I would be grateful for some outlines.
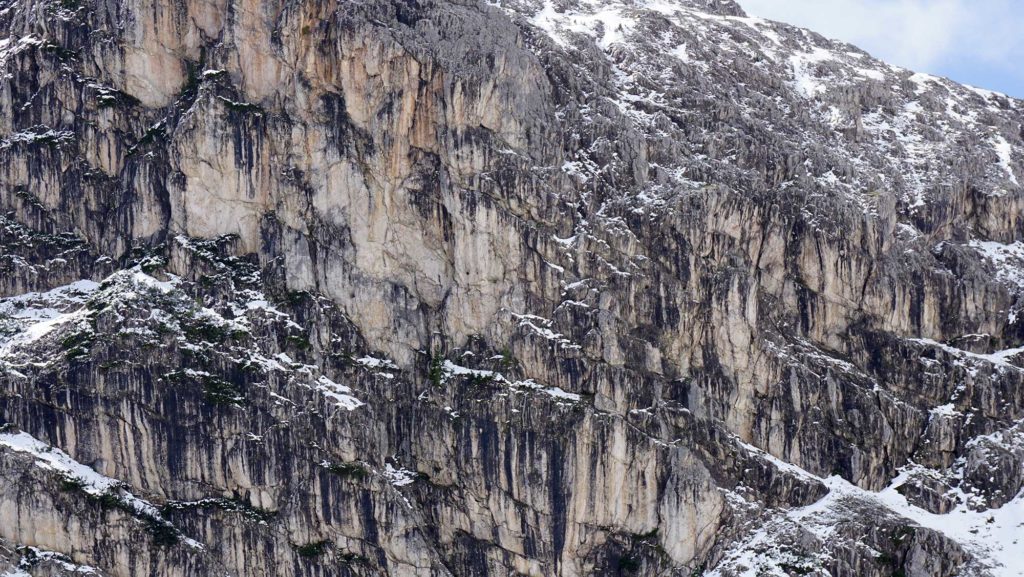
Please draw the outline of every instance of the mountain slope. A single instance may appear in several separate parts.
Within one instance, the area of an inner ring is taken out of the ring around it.
[[[10,0],[1,7],[0,96],[0,564],[9,574],[196,575],[1018,575],[1024,481],[1023,238],[1024,102],[883,64],[856,49],[790,26],[747,17],[731,0],[521,2],[184,0],[178,3]]]

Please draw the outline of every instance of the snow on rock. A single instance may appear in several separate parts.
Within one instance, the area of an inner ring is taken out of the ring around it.
[[[949,403],[933,408],[930,412],[930,417],[953,417],[962,415],[962,413],[956,409],[954,403]]]
[[[993,137],[995,150],[999,160],[999,165],[1005,172],[1012,183],[1018,187],[1020,184],[1014,170],[1012,156],[1013,150],[1011,144],[1001,135],[997,135]]]
[[[783,568],[804,565],[808,573],[822,566],[823,559],[809,559],[796,555],[778,539],[798,527],[808,531],[823,542],[838,538],[837,529],[853,511],[861,512],[876,509],[884,514],[895,515],[919,526],[939,532],[959,544],[970,553],[996,577],[1020,577],[1024,572],[1024,510],[1024,490],[1003,507],[978,511],[970,508],[968,499],[964,499],[948,514],[935,514],[911,504],[899,490],[911,477],[917,467],[909,465],[880,492],[864,490],[836,475],[823,478],[772,456],[750,445],[735,440],[741,447],[791,475],[820,482],[828,488],[826,496],[808,506],[781,510],[764,520],[761,527],[751,532],[728,552],[721,565],[708,575],[716,576],[727,575],[790,575]]]
[[[497,0],[494,4],[515,15],[526,13],[528,22],[548,36],[560,49],[571,52],[589,42],[606,56],[617,92],[606,96],[629,121],[660,139],[659,114],[685,118],[693,114],[692,102],[719,93],[734,106],[746,132],[766,114],[793,116],[797,109],[817,121],[794,126],[771,120],[759,127],[777,138],[795,131],[792,147],[799,148],[809,141],[822,142],[838,156],[828,163],[814,162],[785,185],[815,186],[832,193],[839,192],[871,212],[878,194],[897,195],[905,211],[923,211],[950,178],[941,165],[964,155],[964,136],[975,142],[989,141],[995,154],[973,156],[969,161],[991,164],[992,190],[1020,185],[1013,166],[1019,165],[1019,143],[1014,122],[993,123],[985,114],[1004,115],[1020,106],[1007,96],[957,84],[949,80],[888,65],[853,47],[780,23],[732,14],[723,4],[657,0],[583,0],[566,4],[547,0]],[[653,182],[632,197],[637,209],[664,209],[664,196],[709,184],[690,185],[688,175],[706,171],[711,163],[731,163],[729,156],[710,158],[701,153],[676,159],[680,165],[657,166],[660,175],[671,177],[669,182]],[[596,179],[609,168],[593,161],[586,150],[579,150],[560,167],[582,183]],[[737,60],[751,63],[752,69],[743,71],[746,96],[738,98],[729,92]],[[786,87],[757,84],[766,77],[786,79]],[[695,151],[707,148],[691,142]],[[690,93],[679,86],[692,86]]]
[[[515,390],[523,390],[541,392],[557,400],[573,402],[578,402],[582,400],[581,395],[569,392],[555,386],[547,386],[537,383],[531,379],[513,381],[496,371],[473,369],[458,365],[446,359],[441,366],[446,380],[452,376],[467,376],[491,381],[504,384]]]
[[[986,354],[970,352],[942,343],[937,342],[931,339],[923,338],[907,340],[929,346],[938,348],[956,357],[976,362],[981,362],[990,364],[1001,369],[1007,369],[1020,371],[1024,369],[1009,362],[1009,360],[1024,352],[1024,347],[1019,347]]]
[[[900,516],[904,517],[923,527],[937,531],[959,543],[967,550],[975,554],[978,559],[992,562],[991,573],[998,577],[1019,577],[1024,574],[1024,555],[1020,554],[1024,547],[1024,492],[998,510],[974,511],[962,503],[948,514],[935,514],[910,504],[898,490],[908,479],[908,471],[893,479],[889,487],[878,493],[863,490],[836,476],[822,480],[830,489],[830,494],[817,503],[802,509],[793,510],[789,515],[796,520],[805,522],[815,517],[827,521],[822,527],[828,527],[827,517],[834,509],[836,502],[845,497],[853,497],[877,504]]]
[[[15,350],[30,345],[50,333],[58,327],[84,318],[84,313],[80,310],[87,298],[99,288],[99,284],[90,280],[81,280],[40,294],[36,292],[0,299],[0,357],[0,361],[12,356]]]
[[[464,366],[458,365],[447,359],[442,362],[442,368],[446,375],[453,376],[470,376],[484,378],[491,378],[497,380],[505,380],[501,374],[494,371],[477,369],[472,369]]]
[[[549,387],[541,389],[544,391],[543,392],[555,398],[568,400],[573,402],[577,402],[581,400],[581,395],[565,391],[559,387]]]
[[[398,365],[388,359],[374,357],[369,355],[366,355],[355,360],[356,363],[366,368],[376,375],[388,379],[395,379],[395,371],[399,371]]]
[[[814,47],[811,52],[794,54],[789,58],[793,70],[794,84],[797,91],[806,98],[812,98],[826,91],[826,84],[819,79],[815,71],[818,64],[835,58],[832,53],[820,47]]]
[[[167,407],[177,425],[186,392],[219,434],[183,446],[210,471],[211,488],[249,490],[263,502],[283,502],[281,528],[321,501],[302,476],[243,475],[261,452],[299,455],[310,440],[305,434],[272,434],[275,421],[343,441],[346,457],[367,459],[389,447],[427,471],[446,464],[446,441],[460,442],[456,498],[521,444],[502,442],[533,434],[572,471],[591,471],[593,494],[631,497],[553,520],[544,494],[503,487],[484,506],[463,508],[453,501],[416,503],[427,516],[397,517],[384,505],[366,522],[395,527],[450,517],[504,548],[503,515],[537,522],[530,571],[586,573],[581,564],[607,557],[623,531],[658,521],[663,542],[704,528],[714,543],[662,543],[673,564],[709,562],[740,528],[699,501],[749,477],[715,461],[727,434],[697,437],[660,395],[693,407],[692,417],[785,452],[819,472],[840,470],[877,489],[921,441],[921,428],[953,426],[974,416],[976,430],[993,431],[1022,405],[976,379],[971,394],[991,401],[984,414],[972,413],[943,376],[980,363],[996,364],[998,378],[1017,377],[1014,335],[985,309],[1005,306],[1005,291],[974,271],[940,270],[927,249],[944,234],[1014,240],[1020,200],[1005,190],[1017,184],[1021,149],[1019,101],[884,64],[852,47],[782,24],[747,17],[729,0],[495,0],[502,11],[475,3],[417,3],[390,11],[344,10],[345,33],[323,24],[273,34],[274,46],[255,47],[271,72],[279,55],[332,51],[356,57],[306,81],[317,106],[280,109],[296,75],[244,74],[229,42],[208,71],[199,66],[199,97],[187,114],[141,119],[136,107],[77,107],[87,122],[23,128],[60,118],[78,82],[43,86],[3,145],[12,157],[54,146],[28,164],[46,186],[40,201],[59,227],[82,230],[91,246],[119,246],[153,224],[150,239],[165,239],[183,229],[224,236],[214,240],[175,238],[163,247],[186,280],[148,275],[149,266],[112,276],[79,303],[70,298],[0,319],[0,362],[30,374],[31,363],[63,362],[59,355],[43,357],[65,335],[113,326],[148,379],[90,378],[113,353],[102,341],[76,358],[77,383],[125,384],[124,396],[99,396],[113,417],[80,432],[103,440],[126,421],[161,432]],[[449,556],[430,531],[406,533],[424,541],[368,539],[340,527],[328,535],[334,544],[359,544],[371,573],[409,552],[426,551],[412,570],[443,572],[448,560],[475,558],[480,540],[458,540]],[[135,158],[180,159],[177,171],[120,171],[116,211],[93,223],[97,203],[66,195],[106,195],[69,167],[67,152],[106,159],[100,141]],[[983,355],[948,346],[935,360],[916,360],[914,347],[876,347],[884,358],[866,365],[863,345],[925,323],[919,333],[947,339],[947,326],[988,331],[1009,350]],[[58,70],[55,56],[13,58],[46,42],[14,31],[0,49],[18,75],[42,66],[41,82],[74,76],[79,59]],[[309,151],[295,167],[274,146],[237,149],[245,162],[213,162],[232,129],[246,142],[305,142]],[[173,130],[176,137],[121,146],[86,129],[73,150],[62,150],[67,131],[97,125],[118,138]],[[25,413],[47,415],[61,390],[12,377],[24,394]],[[481,351],[507,347],[522,354],[518,361],[434,356],[479,338]],[[1017,248],[980,246],[1005,277],[1020,285]],[[275,28],[274,14],[255,14],[234,28],[257,40]],[[806,503],[784,486],[750,488],[749,500]],[[416,93],[394,109],[398,123],[363,122],[395,94]],[[241,90],[259,92],[268,114],[257,123],[241,112]],[[387,384],[377,379],[398,368],[385,359],[344,355],[358,346],[399,359],[407,373]],[[337,114],[349,109],[360,146],[339,146]],[[774,533],[797,525],[784,514],[750,539],[771,550]],[[428,182],[445,215],[404,198]],[[265,294],[302,286],[327,292],[274,304]],[[589,426],[617,413],[631,416],[623,435]],[[40,221],[28,197],[10,202],[21,221]],[[261,550],[272,551],[300,533],[269,532]],[[696,459],[646,452],[652,441],[669,452],[692,444]],[[214,408],[199,403],[211,381],[228,402]],[[545,538],[560,533],[598,535],[558,547]],[[549,384],[605,392],[593,408],[580,395]],[[98,53],[90,35],[70,34],[77,51]],[[338,183],[375,202],[345,205]],[[174,196],[170,226],[161,193],[166,178]],[[551,316],[526,315],[491,317],[499,306]],[[217,195],[190,194],[216,174]],[[414,119],[416,147],[391,146],[409,140],[404,119]],[[120,97],[98,84],[87,89],[109,103]],[[779,572],[800,561],[776,548]],[[410,374],[416,358],[431,359],[428,374]],[[395,485],[409,480],[397,463],[387,471]],[[100,59],[87,60],[89,71],[111,78]],[[953,457],[964,457],[959,428],[951,440]],[[435,427],[423,442],[408,443],[409,434]],[[793,476],[803,471],[761,454]],[[310,202],[280,202],[292,190]],[[555,470],[541,459],[536,472],[550,476]],[[203,214],[220,205],[231,218]],[[128,40],[112,29],[111,47]],[[907,382],[921,388],[898,399]],[[920,294],[905,281],[928,282]],[[933,285],[931,272],[953,276]]]
[[[74,563],[71,558],[63,554],[44,550],[31,546],[24,546],[15,548],[22,555],[18,567],[13,567],[0,574],[0,577],[33,577],[24,568],[35,568],[37,574],[40,574],[40,566],[50,565],[49,566],[60,571],[60,575],[89,575],[102,577],[102,573],[96,567]]]
[[[510,382],[510,386],[515,389],[521,389],[523,388],[544,393],[558,400],[570,401],[574,403],[581,401],[582,397],[578,394],[565,391],[559,387],[547,387],[536,382],[531,379],[520,381]]]
[[[77,461],[61,450],[47,444],[24,432],[16,433],[0,433],[0,447],[5,447],[16,452],[29,454],[35,458],[35,465],[43,469],[53,471],[79,486],[83,491],[93,496],[114,495],[136,514],[156,521],[170,527],[170,523],[164,520],[156,506],[136,496],[127,490],[127,485],[122,481],[108,477]],[[187,537],[184,542],[192,548],[202,548],[201,544]]]
[[[409,485],[415,482],[416,476],[416,472],[403,468],[396,468],[389,463],[386,463],[383,475],[393,486],[400,487]]]
[[[289,376],[288,382],[318,391],[337,407],[350,411],[366,404],[353,395],[351,389],[321,374],[318,367],[295,362],[284,352],[273,353],[247,343],[226,344],[222,342],[227,336],[248,337],[259,323],[277,323],[287,332],[304,334],[305,330],[288,315],[270,303],[265,295],[258,290],[239,288],[236,300],[209,306],[197,305],[195,298],[188,294],[184,280],[169,274],[166,280],[160,280],[137,267],[113,274],[99,283],[89,280],[82,280],[42,293],[29,293],[0,300],[0,363],[14,371],[27,366],[42,366],[63,360],[66,356],[49,353],[43,356],[35,350],[37,341],[56,338],[62,340],[57,346],[67,349],[65,341],[73,337],[87,345],[95,331],[95,316],[100,311],[120,319],[118,332],[155,345],[163,345],[162,335],[172,334],[180,349],[227,357],[232,363],[256,368],[264,372],[280,372]],[[358,363],[366,367],[398,369],[392,362],[365,356]],[[220,377],[209,372],[186,369],[180,374],[194,381],[204,381]],[[231,400],[236,403],[243,402],[244,396],[236,395]],[[192,241],[180,238],[177,242],[192,246]]]
[[[351,411],[366,404],[350,394],[353,390],[346,386],[341,385],[324,376],[320,376],[317,380],[314,388],[335,402],[336,406]]]
[[[398,370],[399,367],[392,361],[387,359],[377,358],[367,355],[360,358],[356,359],[357,363],[372,369],[381,369]]]
[[[967,245],[979,252],[981,256],[991,262],[996,269],[997,278],[1016,287],[1024,287],[1024,242],[1017,241],[1011,244],[1006,244],[990,241],[972,240]]]
[[[36,459],[36,465],[42,468],[59,472],[68,478],[81,482],[83,490],[92,495],[101,495],[113,489],[121,488],[123,482],[101,475],[91,468],[79,463],[59,449],[54,448],[36,439],[27,433],[18,433],[0,433],[0,445],[16,451],[33,455]],[[139,506],[155,513],[155,508],[140,500],[136,500]]]
[[[511,313],[513,317],[519,321],[519,326],[528,330],[533,334],[557,344],[561,349],[581,349],[580,345],[574,343],[563,335],[555,332],[550,328],[553,324],[552,320],[536,315]]]

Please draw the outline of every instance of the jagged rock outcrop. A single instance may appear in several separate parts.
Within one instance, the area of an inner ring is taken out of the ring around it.
[[[617,1],[189,1],[9,0],[0,12],[0,63],[0,548],[9,574],[220,575],[1018,575],[1024,478],[1024,327],[1019,296],[1024,282],[1023,104],[1015,99],[886,65],[856,49],[790,26],[747,17],[732,0]]]

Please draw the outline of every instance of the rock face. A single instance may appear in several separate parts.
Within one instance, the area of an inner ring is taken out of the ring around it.
[[[1024,531],[1024,242],[1024,102],[887,65],[856,49],[789,26],[747,17],[732,0],[275,1],[7,0],[0,12],[0,315],[0,568],[7,575],[210,576],[815,575],[862,576],[1020,575]]]

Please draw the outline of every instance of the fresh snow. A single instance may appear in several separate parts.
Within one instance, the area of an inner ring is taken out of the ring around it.
[[[371,369],[376,369],[383,368],[391,370],[398,370],[399,367],[391,360],[387,359],[378,358],[367,355],[356,360],[356,362]]]
[[[35,464],[42,469],[54,471],[81,484],[83,491],[96,497],[113,492],[136,513],[155,519],[163,521],[158,509],[149,502],[139,498],[126,490],[124,482],[108,477],[77,461],[58,448],[49,445],[24,432],[16,433],[0,433],[0,446],[6,447],[14,451],[32,455],[35,459]],[[184,538],[185,543],[194,548],[202,548],[201,544],[191,539]]]
[[[554,386],[541,389],[545,392],[545,393],[553,397],[577,402],[581,400],[581,396],[578,394],[565,391],[559,387]]]
[[[578,402],[582,399],[581,395],[565,391],[557,386],[544,386],[530,379],[519,381],[510,381],[503,374],[493,371],[467,368],[456,364],[446,359],[442,365],[442,369],[447,377],[454,376],[472,376],[492,379],[496,382],[507,384],[512,390],[525,389],[544,393],[558,400]],[[447,406],[446,410],[451,409]]]
[[[962,415],[962,413],[956,409],[954,403],[948,403],[937,407],[935,407],[929,411],[930,417],[952,417]]]
[[[85,313],[80,310],[90,295],[98,289],[99,284],[90,280],[82,280],[44,292],[31,292],[16,296],[0,299],[0,324],[6,318],[15,332],[6,336],[0,333],[0,360],[9,358],[15,349],[29,345],[39,340],[61,325],[83,318]]]
[[[1000,166],[1007,174],[1010,182],[1017,186],[1021,186],[1013,169],[1012,160],[1012,154],[1013,150],[1011,144],[1001,135],[997,135],[993,137],[994,143],[994,147],[998,157]]]
[[[574,402],[578,402],[582,399],[581,395],[565,391],[559,387],[555,386],[548,387],[535,382],[531,379],[509,383],[513,389],[528,389],[544,393],[554,398]]]
[[[820,47],[815,47],[808,53],[797,53],[789,57],[794,76],[794,84],[797,91],[805,97],[812,98],[826,91],[825,84],[816,77],[814,70],[819,63],[834,59],[834,54]]]
[[[79,481],[84,484],[83,488],[87,493],[98,496],[121,487],[123,483],[100,474],[91,468],[76,461],[59,449],[50,446],[38,440],[27,433],[0,433],[0,445],[18,452],[28,453],[36,457],[36,465],[44,469],[60,472],[69,478]],[[155,513],[157,510],[143,501],[138,500],[141,509]]]
[[[139,301],[138,306],[151,308],[150,317],[142,321],[144,326],[124,325],[120,333],[156,337],[148,324],[155,320],[178,331],[178,346],[186,350],[203,350],[215,346],[206,342],[190,342],[180,330],[178,320],[181,315],[190,316],[229,332],[252,333],[252,315],[261,313],[293,330],[304,331],[290,316],[274,307],[260,291],[241,289],[239,302],[229,303],[234,318],[228,318],[213,308],[197,306],[181,288],[182,279],[168,274],[168,280],[160,280],[136,268],[115,272],[101,284],[90,280],[82,280],[46,292],[25,294],[0,300],[0,331],[0,362],[12,370],[29,365],[45,365],[60,356],[44,359],[24,349],[64,325],[80,322],[83,329],[88,329],[85,319],[90,312],[85,306],[91,297],[115,304]],[[366,404],[351,394],[352,390],[319,373],[317,366],[298,364],[283,352],[272,357],[256,348],[231,350],[233,362],[258,367],[264,371],[276,371],[293,375],[291,382],[317,391],[336,406],[350,411]],[[391,361],[364,357],[358,361],[365,366],[398,369]],[[186,369],[185,374],[194,377],[211,376]],[[390,378],[388,373],[377,373]],[[188,247],[186,240],[178,239]],[[159,300],[169,301],[160,305]]]
[[[821,479],[831,491],[823,499],[807,507],[793,510],[788,514],[796,521],[807,521],[813,516],[826,517],[836,502],[845,497],[853,497],[875,503],[926,528],[939,532],[959,543],[982,562],[992,561],[991,572],[996,577],[1021,577],[1024,572],[1024,492],[998,510],[974,511],[962,503],[948,514],[934,514],[911,504],[897,490],[909,479],[909,469],[895,478],[886,489],[877,493],[861,489],[838,476]]]
[[[997,270],[997,278],[1013,285],[1024,288],[1024,242],[1017,241],[1011,244],[1004,244],[992,241],[973,240],[968,243],[970,247],[978,251],[985,258],[992,262]]]
[[[498,379],[503,380],[503,377],[498,373],[494,371],[486,370],[473,369],[456,364],[449,360],[444,360],[442,364],[442,369],[447,375],[462,376],[472,376]]]
[[[670,90],[660,90],[647,80],[661,74],[667,86],[693,77],[712,82],[741,55],[756,56],[747,60],[762,72],[786,79],[790,91],[808,103],[796,105],[834,133],[808,135],[822,138],[845,159],[844,172],[832,167],[807,167],[822,171],[799,178],[815,180],[820,188],[849,197],[867,212],[878,211],[877,197],[894,193],[911,212],[923,212],[938,189],[948,185],[948,174],[935,168],[961,152],[964,134],[988,140],[995,151],[991,166],[1006,176],[1006,186],[1019,186],[1020,177],[1014,172],[1016,145],[1009,136],[991,135],[991,123],[983,117],[986,111],[1005,117],[1005,109],[1018,107],[1015,100],[996,93],[957,84],[946,79],[889,65],[865,53],[781,24],[756,18],[722,15],[687,3],[670,0],[584,0],[566,5],[552,0],[534,0],[530,22],[566,51],[576,51],[587,40],[606,55],[616,91],[604,97],[629,120],[652,134],[657,134],[657,118],[661,111],[685,114],[689,105]],[[657,167],[669,180],[631,193],[632,213],[658,215],[671,208],[663,197],[708,185],[690,181],[684,173],[701,158],[698,153],[681,165]],[[861,91],[868,83],[883,86],[903,102],[895,106],[869,105],[857,110],[839,106],[848,90]],[[585,149],[567,158],[560,169],[581,183],[600,176],[602,168],[594,165]],[[672,24],[660,38],[636,38],[653,13]],[[517,3],[491,2],[516,16],[526,7]],[[763,94],[779,103],[782,113],[793,105],[783,95]],[[655,62],[639,47],[657,49],[667,60]],[[755,120],[761,118],[757,111],[740,109],[740,114]],[[629,269],[620,267],[614,270],[625,275]],[[723,158],[712,161],[727,163],[735,159]],[[778,185],[793,185],[796,179]]]
[[[554,40],[561,45],[567,45],[571,32],[592,37],[602,49],[608,49],[613,45],[624,41],[626,34],[635,24],[635,20],[625,15],[618,6],[594,7],[593,12],[576,12],[569,14],[558,11],[551,0],[547,0],[540,11],[535,14],[531,21],[532,24],[545,31]]]
[[[550,327],[554,324],[552,320],[532,314],[524,314],[510,313],[513,317],[519,321],[519,326],[527,329],[532,333],[545,339],[553,342],[563,349],[582,349],[580,345],[574,343],[562,334],[554,332]]]
[[[908,79],[917,86],[916,91],[916,95],[921,95],[928,91],[930,87],[927,85],[932,84],[942,85],[943,79],[939,77],[925,73],[918,72],[913,74]]]
[[[1024,369],[1007,361],[1019,354],[1024,353],[1024,347],[1009,349],[987,354],[975,353],[958,348],[926,338],[909,339],[909,341],[939,348],[948,353],[958,357],[979,361],[986,362],[998,367],[1019,371]]]
[[[830,491],[825,497],[806,507],[794,508],[783,513],[787,518],[811,530],[821,539],[827,541],[832,535],[836,523],[842,520],[844,514],[842,502],[851,499],[876,505],[894,514],[908,519],[922,527],[934,530],[957,542],[976,557],[979,562],[991,562],[990,570],[995,577],[1020,577],[1024,575],[1024,490],[1002,508],[980,511],[970,510],[966,497],[954,510],[946,514],[934,514],[912,504],[897,490],[911,478],[916,466],[907,467],[882,491],[874,492],[863,489],[838,476],[819,477],[797,466],[778,459],[755,447],[737,440],[738,444],[752,454],[768,461],[781,470],[802,479],[815,480],[825,485]],[[738,563],[753,571],[756,566],[753,551],[755,542],[770,541],[771,535],[763,531],[747,539],[741,548],[726,558],[730,565]],[[749,575],[773,574],[749,572]]]
[[[320,376],[315,385],[314,388],[335,402],[336,406],[351,411],[361,406],[366,404],[350,394],[353,389],[337,383],[325,376]]]
[[[383,475],[393,486],[399,487],[409,485],[415,482],[416,474],[415,472],[404,468],[396,468],[389,463],[386,463]]]
[[[62,554],[51,551],[42,550],[35,547],[26,547],[34,559],[41,561],[47,561],[55,564],[66,573],[82,575],[102,575],[96,568],[86,565],[81,565],[71,562],[68,557]],[[0,577],[32,577],[32,575],[19,568],[12,568],[0,575]]]

